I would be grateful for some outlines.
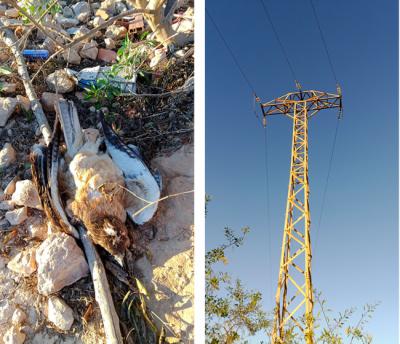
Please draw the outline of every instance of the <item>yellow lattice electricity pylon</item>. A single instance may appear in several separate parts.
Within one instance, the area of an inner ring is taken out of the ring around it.
[[[272,101],[261,104],[264,126],[269,115],[285,115],[293,120],[291,164],[285,220],[277,290],[275,299],[276,303],[272,339],[272,344],[286,344],[287,329],[298,331],[304,336],[305,343],[314,344],[313,333],[313,293],[311,273],[311,257],[309,194],[308,167],[308,119],[316,114],[320,110],[332,108],[342,108],[342,99],[339,87],[337,95],[313,90],[289,93]]]

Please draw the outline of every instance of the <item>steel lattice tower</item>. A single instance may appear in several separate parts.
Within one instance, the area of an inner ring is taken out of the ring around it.
[[[272,101],[261,104],[264,126],[269,115],[285,115],[293,120],[291,163],[286,210],[277,290],[275,299],[276,303],[272,339],[272,344],[285,344],[286,328],[290,324],[304,336],[305,343],[314,344],[313,331],[313,306],[314,302],[311,273],[311,258],[312,260],[310,233],[309,185],[308,176],[308,119],[316,114],[319,110],[334,108],[342,109],[342,100],[340,88],[337,95],[313,90],[289,93]]]

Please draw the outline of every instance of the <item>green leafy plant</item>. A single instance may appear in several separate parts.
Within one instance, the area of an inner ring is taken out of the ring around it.
[[[350,344],[357,343],[368,344],[372,343],[372,336],[366,332],[365,328],[368,322],[372,317],[379,303],[369,304],[364,305],[358,318],[356,318],[357,310],[356,308],[350,308],[345,310],[335,317],[332,317],[332,310],[327,307],[326,300],[322,299],[322,293],[316,293],[316,298],[317,302],[320,307],[320,311],[317,317],[321,318],[325,325],[321,327],[320,335],[317,338],[317,343],[326,344],[341,344],[346,342]],[[355,319],[356,317],[354,324],[350,323]]]
[[[99,79],[92,85],[85,90],[85,94],[84,99],[89,100],[94,99],[99,107],[100,106],[106,103],[111,103],[115,98],[121,94],[121,90],[112,83],[112,79],[116,76],[115,71],[111,70],[106,73],[104,77]]]
[[[180,343],[179,339],[174,337],[166,337],[166,332],[164,326],[162,326],[160,331],[156,326],[153,317],[154,313],[149,311],[146,303],[149,299],[149,295],[146,289],[139,279],[135,278],[135,283],[137,288],[137,292],[128,291],[122,301],[122,309],[127,320],[132,327],[127,336],[131,338],[135,343],[144,344],[157,344]]]
[[[260,331],[266,331],[270,326],[270,322],[267,318],[267,314],[262,309],[262,296],[260,292],[246,290],[242,282],[238,279],[232,281],[231,277],[228,273],[216,270],[215,265],[219,263],[228,264],[228,259],[226,253],[227,249],[241,246],[246,236],[249,232],[249,227],[243,227],[240,235],[236,235],[230,228],[225,228],[225,243],[211,250],[206,253],[205,262],[206,290],[206,342],[210,344],[235,343],[241,340],[248,335],[253,335]]]
[[[334,316],[332,310],[328,308],[326,300],[322,298],[322,293],[315,293],[315,297],[319,310],[314,319],[314,342],[317,344],[372,344],[373,338],[366,330],[366,326],[368,322],[372,317],[379,303],[369,304],[364,305],[360,313],[355,307],[346,309]],[[303,336],[296,329],[293,323],[288,323],[285,330],[284,341],[285,344],[303,344],[304,340]],[[305,319],[299,319],[301,324],[305,326]]]
[[[150,31],[144,31],[140,33],[139,36],[139,40],[142,41],[147,39],[147,38],[150,33]]]
[[[32,110],[28,110],[28,111],[24,109],[22,109],[22,111],[25,115],[27,122],[30,123],[34,121],[34,117],[35,118],[33,113]]]
[[[58,1],[54,3],[55,2],[51,2],[44,0],[37,0],[31,1],[25,0],[20,5],[22,9],[30,15],[35,18],[39,18],[46,12],[54,16],[56,13],[60,13],[62,12],[62,8]],[[23,21],[25,22],[23,23],[29,23],[29,19],[25,17]]]
[[[135,279],[138,290],[137,294],[130,291],[126,294],[122,302],[122,306],[124,310],[128,321],[133,326],[130,334],[136,343],[152,343],[156,344],[157,340],[157,329],[149,315],[146,304],[146,299],[148,299],[148,295],[147,291],[141,282],[137,279]]]
[[[147,69],[145,63],[148,59],[152,48],[156,46],[156,42],[151,40],[144,40],[139,43],[135,43],[130,40],[128,34],[122,42],[121,46],[117,52],[117,61],[112,67],[113,72],[115,72],[129,79],[133,77],[136,73],[140,74]]]
[[[111,103],[115,97],[121,95],[121,88],[117,87],[113,81],[117,77],[125,78],[129,82],[136,74],[143,75],[143,72],[146,71],[146,61],[148,60],[150,52],[150,48],[155,46],[155,41],[147,40],[140,42],[140,44],[132,42],[127,35],[122,42],[121,46],[117,52],[117,61],[111,67],[104,76],[96,81],[96,83],[87,88],[85,94],[85,100],[95,99],[97,104],[101,105],[107,102]]]

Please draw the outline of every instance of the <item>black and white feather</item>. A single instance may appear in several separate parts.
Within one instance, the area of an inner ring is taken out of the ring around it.
[[[100,120],[105,139],[107,151],[118,168],[122,170],[127,187],[131,194],[130,200],[127,205],[127,214],[130,219],[137,224],[141,225],[149,221],[153,216],[157,210],[161,192],[161,176],[157,173],[153,174],[144,162],[137,148],[133,148],[125,144],[109,125],[105,121],[103,113],[100,112]]]

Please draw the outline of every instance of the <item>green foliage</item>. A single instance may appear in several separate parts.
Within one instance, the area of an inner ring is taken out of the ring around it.
[[[207,252],[205,259],[206,297],[206,341],[210,344],[235,343],[240,341],[247,335],[253,335],[258,332],[269,328],[270,322],[267,318],[265,313],[262,309],[262,296],[260,292],[248,291],[244,288],[243,283],[239,280],[232,281],[231,277],[228,273],[214,270],[217,263],[228,264],[228,259],[226,255],[227,248],[240,247],[243,243],[246,236],[249,232],[249,227],[241,229],[241,233],[238,237],[230,228],[225,228],[225,243]]]
[[[109,79],[98,79],[97,82],[85,90],[85,99],[88,100],[95,99],[97,104],[102,104],[108,101],[109,102],[113,100],[117,96],[121,94],[120,90],[111,83]]]
[[[365,327],[375,311],[379,303],[365,305],[357,317],[357,308],[350,308],[338,313],[337,317],[332,316],[333,311],[327,307],[327,302],[322,298],[321,293],[316,293],[316,300],[320,309],[314,320],[315,333],[314,338],[316,344],[371,344],[373,339],[371,335],[366,332]],[[289,324],[286,330],[285,337],[285,344],[303,344],[304,340],[300,334],[296,331],[293,324]],[[304,319],[301,319],[300,323],[305,324]]]
[[[144,40],[139,43],[135,43],[131,41],[127,35],[122,42],[121,46],[117,52],[117,62],[113,66],[114,71],[121,74],[125,77],[129,79],[133,77],[136,73],[140,74],[147,69],[145,63],[148,59],[150,54],[151,48],[156,46],[156,42],[151,40]]]
[[[147,38],[150,33],[150,31],[144,31],[140,33],[139,36],[139,40],[142,41],[147,39]]]
[[[347,343],[351,344],[355,343],[368,344],[372,343],[372,336],[365,331],[365,326],[372,317],[379,303],[370,304],[366,304],[363,308],[357,320],[354,324],[350,324],[355,317],[357,312],[357,308],[350,308],[345,310],[336,317],[332,318],[332,311],[326,305],[326,300],[321,299],[321,293],[316,294],[316,299],[321,309],[320,314],[319,315],[323,318],[326,327],[322,327],[320,334],[317,338],[317,343],[326,344],[338,344]]]
[[[21,5],[20,5],[22,9],[30,15],[35,18],[39,18],[40,17],[46,12],[54,16],[57,13],[62,13],[62,8],[61,6],[57,1],[54,5],[52,1],[40,0],[36,0],[32,1],[24,0]],[[29,23],[29,19],[28,18],[24,18],[24,23]]]
[[[112,79],[116,76],[116,72],[112,69],[106,73],[104,77],[97,80],[95,84],[91,85],[90,87],[85,90],[85,94],[84,96],[86,100],[95,99],[98,106],[103,105],[106,103],[111,103],[115,98],[121,94],[121,90],[112,83]]]
[[[114,84],[113,81],[117,76],[122,77],[128,80],[132,79],[136,74],[146,70],[145,63],[148,59],[150,51],[149,48],[155,45],[154,41],[144,41],[139,44],[131,41],[128,36],[126,36],[117,52],[117,60],[103,78],[98,79],[97,82],[86,89],[85,96],[86,100],[94,99],[98,105],[103,105],[107,103],[111,103],[116,97],[121,95],[121,89]]]
[[[22,112],[25,114],[27,122],[29,123],[33,122],[35,117],[34,116],[33,111],[31,110],[25,111],[27,110],[22,109]]]
[[[128,291],[122,302],[122,308],[129,323],[131,324],[132,328],[129,333],[129,336],[133,339],[135,343],[148,344],[164,343],[165,342],[158,339],[163,336],[163,331],[159,333],[149,312],[145,301],[148,300],[148,293],[143,284],[137,279],[135,280],[138,291],[134,293],[135,292]]]

